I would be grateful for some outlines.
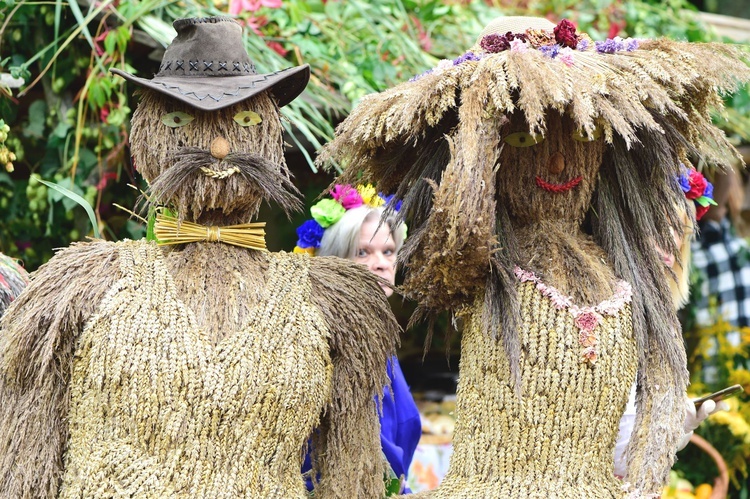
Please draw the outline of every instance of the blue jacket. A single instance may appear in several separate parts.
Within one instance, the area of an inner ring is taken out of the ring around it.
[[[386,387],[382,404],[382,414],[380,418],[381,430],[380,436],[382,450],[396,476],[407,475],[416,447],[421,436],[421,422],[418,410],[402,372],[397,358],[395,356],[387,362],[387,373],[391,383],[390,389]],[[309,451],[302,466],[302,473],[307,472],[312,468]],[[308,490],[312,490],[311,479],[306,479]]]

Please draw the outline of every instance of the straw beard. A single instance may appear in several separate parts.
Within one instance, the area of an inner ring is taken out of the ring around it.
[[[204,212],[218,210],[224,215],[232,215],[232,221],[237,223],[245,221],[257,214],[261,201],[274,202],[280,205],[288,216],[302,208],[301,194],[291,181],[291,175],[285,165],[274,163],[255,153],[231,153],[221,160],[214,157],[206,150],[192,147],[178,149],[169,156],[175,160],[172,166],[164,170],[151,184],[148,193],[149,204],[156,206],[169,206],[177,210],[177,218],[198,221]],[[202,167],[218,173],[235,168],[237,172],[225,178],[212,178],[203,173]]]

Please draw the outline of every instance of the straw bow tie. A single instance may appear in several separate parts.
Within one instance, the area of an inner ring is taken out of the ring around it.
[[[176,218],[157,211],[154,228],[154,234],[159,245],[170,245],[204,241],[211,242],[218,242],[255,250],[267,251],[265,240],[265,222],[260,222],[227,226],[205,226],[187,221],[179,222]]]

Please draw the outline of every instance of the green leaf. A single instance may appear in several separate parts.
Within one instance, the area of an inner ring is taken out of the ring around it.
[[[710,205],[717,206],[717,204],[714,200],[710,198],[705,196],[702,196],[698,198],[694,201],[703,207],[706,207]]]
[[[88,216],[93,228],[94,238],[100,238],[100,233],[99,233],[97,220],[92,207],[83,197],[73,192],[68,189],[57,184],[40,179],[39,181],[51,189],[74,201],[84,208]]]
[[[117,46],[117,35],[118,37],[117,31],[110,31],[106,36],[104,40],[104,46],[106,53],[111,56],[115,56],[115,50]]]
[[[29,108],[29,125],[25,128],[24,133],[37,138],[42,138],[44,134],[47,108],[46,103],[42,100],[37,100],[32,103]]]

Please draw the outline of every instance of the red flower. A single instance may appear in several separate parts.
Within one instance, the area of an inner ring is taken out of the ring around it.
[[[578,38],[575,25],[567,19],[564,19],[553,29],[556,41],[559,45],[572,48],[576,48],[578,42]]]
[[[704,194],[707,184],[705,177],[699,172],[694,169],[690,171],[689,182],[690,190],[684,194],[688,200],[689,199],[694,200],[700,197]]]
[[[277,53],[283,57],[287,55],[288,51],[278,42],[274,41],[270,41],[266,43],[268,47],[272,49]]]
[[[483,37],[480,43],[481,48],[490,53],[498,53],[509,49],[510,47],[509,41],[505,35],[490,34]]]
[[[696,204],[696,220],[700,220],[710,208],[710,206],[703,206]]]

